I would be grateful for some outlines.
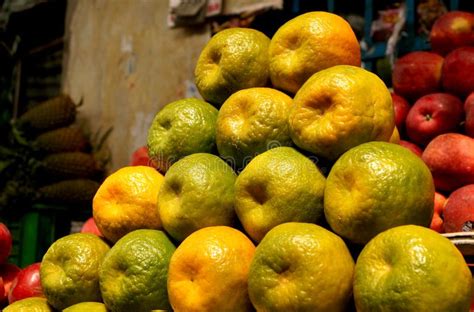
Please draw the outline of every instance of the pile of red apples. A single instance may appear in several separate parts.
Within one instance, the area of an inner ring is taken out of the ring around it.
[[[434,23],[430,35],[431,51],[419,51],[409,53],[398,58],[394,65],[392,79],[394,93],[392,95],[395,112],[396,124],[400,134],[400,144],[408,148],[421,157],[430,169],[433,176],[436,190],[434,215],[431,228],[439,232],[472,232],[474,225],[474,14],[468,12],[452,11],[442,16]]]
[[[8,227],[4,223],[0,223],[0,309],[5,306],[19,300],[30,297],[44,297],[41,285],[40,276],[40,263],[34,263],[23,268],[21,268],[14,264],[8,262],[12,249],[13,242],[11,233]]]

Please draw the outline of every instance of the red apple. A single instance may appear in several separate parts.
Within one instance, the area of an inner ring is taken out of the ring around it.
[[[410,150],[415,154],[420,157],[422,156],[423,150],[417,145],[411,142],[404,140],[400,140],[398,144]]]
[[[150,157],[149,158],[148,150],[147,146],[144,146],[140,147],[134,151],[131,157],[131,160],[129,164],[131,166],[148,166],[156,168],[156,165]]]
[[[394,65],[392,76],[392,82],[395,93],[402,96],[410,101],[414,101],[423,96],[431,93],[438,92],[441,88],[441,74],[444,60],[443,57],[435,53],[422,51],[415,51],[407,54],[397,60]]]
[[[7,260],[11,252],[12,246],[12,237],[10,232],[8,228],[4,223],[0,223],[0,263],[5,263]]]
[[[394,93],[391,93],[394,110],[395,116],[395,123],[397,128],[401,131],[404,129],[405,120],[410,109],[410,106],[407,100],[400,96]]]
[[[445,196],[440,193],[436,192],[435,191],[434,204],[434,212],[430,228],[440,233],[444,232],[443,220],[444,212],[444,207],[446,200],[447,200]]]
[[[98,228],[93,218],[94,217],[90,217],[83,225],[80,231],[82,233],[91,233],[100,237],[103,237],[103,235]]]
[[[40,277],[40,267],[41,263],[34,263],[24,268],[18,273],[11,286],[10,290],[8,294],[8,300],[10,304],[18,300],[30,297],[44,297]]]
[[[474,47],[464,47],[453,50],[446,57],[442,69],[442,76],[441,74],[442,85],[445,91],[459,96],[463,98],[467,96],[474,91]]]
[[[406,131],[408,136],[413,142],[421,145],[425,145],[432,139],[438,135],[450,132],[455,132],[458,128],[463,120],[464,116],[463,104],[461,100],[455,96],[445,93],[435,93],[424,96],[417,100],[409,112],[406,119]]]
[[[464,124],[465,129],[465,133],[469,136],[474,138],[474,92],[472,92],[466,99],[464,104],[465,118],[465,126]]]
[[[13,264],[9,263],[2,263],[4,264],[0,264],[0,277],[2,277],[4,286],[5,295],[7,296],[11,287],[12,284],[17,275],[21,270],[19,267]]]
[[[470,184],[462,187],[456,190],[450,194],[445,205],[444,214],[444,225],[446,233],[455,232],[474,231],[474,184]]]
[[[422,158],[432,172],[436,189],[444,191],[452,191],[462,186],[474,183],[474,139],[462,134],[456,133],[446,133],[438,136],[431,141],[423,151]]]
[[[430,39],[432,50],[441,54],[444,55],[459,47],[468,46],[474,46],[474,14],[468,12],[458,11],[452,11],[446,13],[438,18],[433,25],[430,34]]]

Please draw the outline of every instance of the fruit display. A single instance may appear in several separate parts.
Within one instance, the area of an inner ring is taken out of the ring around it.
[[[109,174],[100,184],[92,200],[93,217],[78,232],[59,238],[49,247],[40,264],[41,297],[24,297],[5,307],[4,311],[34,308],[39,311],[173,311],[177,312],[304,311],[403,311],[468,312],[473,298],[473,277],[465,256],[457,246],[440,232],[471,231],[474,223],[474,139],[471,132],[474,88],[461,63],[470,71],[470,47],[453,46],[442,55],[427,51],[401,56],[393,66],[393,93],[378,76],[360,67],[360,47],[350,26],[342,17],[326,12],[310,12],[295,17],[279,27],[272,39],[253,29],[232,28],[220,32],[210,39],[202,51],[195,68],[195,81],[203,99],[183,98],[170,103],[156,113],[148,132],[147,144],[134,152],[131,163]],[[87,179],[95,166],[84,159],[84,166],[68,168],[79,179]],[[5,291],[13,297],[7,265],[2,264],[0,270]],[[83,151],[62,151],[54,157],[78,157]],[[458,79],[466,79],[457,85],[447,80],[455,68]],[[0,255],[8,254],[8,237],[3,244],[0,237]],[[62,167],[57,159],[48,169],[59,173]]]
[[[452,11],[440,16],[433,25],[430,33],[431,51],[419,51],[407,53],[395,61],[392,77],[394,91],[392,95],[396,118],[401,136],[400,145],[407,147],[421,157],[431,171],[436,189],[435,203],[444,202],[443,204],[435,204],[435,210],[431,228],[441,233],[446,232],[471,231],[470,222],[470,212],[474,204],[473,200],[462,203],[450,195],[457,191],[474,183],[473,163],[474,149],[473,117],[474,81],[472,76],[474,55],[474,38],[471,30],[474,19],[474,14],[470,12]],[[451,198],[449,225],[444,222],[445,207]],[[453,213],[458,205],[469,209],[459,208],[459,213]],[[462,230],[465,222],[467,226]]]

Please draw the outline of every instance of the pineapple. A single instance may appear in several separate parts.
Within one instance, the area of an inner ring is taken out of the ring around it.
[[[61,128],[45,132],[39,135],[36,139],[34,143],[35,147],[44,152],[50,153],[71,152],[80,151],[84,151],[89,147],[89,143],[82,132],[78,127],[64,127]]]
[[[96,192],[100,185],[98,182],[88,179],[75,179],[71,180],[65,180],[40,187],[37,192],[38,198],[40,201],[48,203],[71,204],[92,203],[92,200]]]
[[[48,155],[42,160],[39,169],[43,176],[47,179],[59,180],[64,179],[87,178],[96,178],[99,174],[104,172],[100,167],[92,154],[81,152],[65,152],[63,153],[57,153]]]
[[[76,114],[76,106],[68,95],[61,95],[42,102],[28,110],[16,120],[19,127],[25,130],[30,130],[37,133],[62,127],[72,124],[75,120]]]

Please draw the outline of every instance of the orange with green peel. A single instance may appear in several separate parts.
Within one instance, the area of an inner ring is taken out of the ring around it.
[[[275,89],[269,88],[250,88],[239,91],[233,94],[227,99],[219,110],[216,129],[216,142],[219,155],[238,170],[243,169],[253,157],[271,148],[281,146],[291,146],[292,142],[289,131],[288,122],[288,117],[293,106],[291,97]]]
[[[235,210],[245,230],[254,241],[260,241],[269,230],[279,224],[292,221],[297,222],[306,222],[315,223],[319,221],[323,214],[323,199],[325,183],[325,179],[315,164],[308,158],[290,147],[277,147],[261,154],[254,158],[238,176],[235,185]]]
[[[307,79],[317,72],[330,67],[343,64],[347,65],[360,66],[361,58],[359,43],[349,23],[339,16],[328,12],[310,12],[300,15],[290,20],[281,26],[273,36],[269,47],[270,67],[270,75],[272,83],[276,88],[295,93],[304,84]]]
[[[339,65],[320,71],[309,78],[294,97],[294,106],[289,116],[290,134],[296,145],[303,149],[330,160],[335,160],[346,151],[360,144],[370,141],[388,141],[393,133],[395,125],[393,104],[390,93],[383,81],[374,74],[361,68],[347,65]]]
[[[159,170],[164,173],[172,164],[185,156],[195,153],[212,153],[215,149],[215,129],[218,110],[210,104],[202,100],[194,98],[186,98],[169,103],[157,113],[148,131],[147,143],[149,156],[157,165]]]
[[[324,199],[324,211],[327,221],[335,233],[355,243],[365,244],[377,234],[392,227],[408,224],[415,224],[429,227],[432,218],[434,206],[434,185],[430,170],[421,159],[409,150],[399,145],[386,142],[374,142],[362,144],[349,150],[338,159],[331,169],[327,178]]]
[[[242,89],[266,86],[269,80],[268,47],[270,43],[270,39],[264,34],[254,29],[235,27],[220,31],[211,38],[202,51],[197,62],[195,69],[195,79],[196,85],[203,98],[218,107],[232,94]]]
[[[31,297],[16,301],[6,307],[1,311],[5,312],[51,312],[56,311],[48,303],[45,298],[35,297]]]
[[[108,309],[119,312],[138,311],[150,311],[154,309],[169,309],[168,295],[166,286],[169,262],[176,248],[163,231],[142,229],[128,233],[114,245],[106,256],[99,271],[100,281],[100,288],[104,302]]]
[[[200,312],[215,312],[230,311],[235,312],[254,311],[248,296],[247,284],[249,268],[255,251],[255,246],[241,231],[225,226],[212,226],[198,230],[187,237],[178,247],[172,257],[169,268],[168,285],[168,290],[170,302],[175,312],[185,312],[189,311]]]
[[[354,262],[348,248],[340,237],[329,231],[315,224],[290,222],[279,225],[270,230],[257,247],[250,268],[248,286],[250,298],[257,311],[326,311],[331,312],[346,311],[352,292],[352,281],[354,266]]]
[[[452,242],[438,233],[424,227],[412,225],[406,225],[393,228],[383,232],[376,236],[364,247],[357,260],[354,278],[354,297],[357,311],[363,312],[367,311],[374,312],[378,311],[391,312],[439,311],[462,312],[469,311],[472,292],[472,275],[462,255]]]
[[[158,199],[158,211],[164,228],[168,234],[178,241],[182,241],[193,232],[203,227],[221,225],[233,225],[236,219],[234,208],[234,186],[236,175],[230,166],[217,156],[204,153],[197,153],[183,158],[171,166],[165,176],[164,182],[159,192]]]
[[[102,300],[99,285],[99,270],[105,255],[109,252],[110,248],[103,240],[94,234],[86,233],[75,233],[63,237],[54,242],[49,248],[42,259],[40,270],[41,281],[43,292],[49,304],[55,308],[60,310],[80,302],[89,301],[95,301],[99,302]]]
[[[396,144],[399,144],[400,142],[400,135],[397,127],[394,127],[393,133],[392,134],[388,142]]]
[[[63,312],[106,312],[108,311],[104,303],[96,302],[82,302],[71,306],[63,310]]]
[[[165,178],[155,169],[147,166],[127,166],[120,169],[108,176],[100,186],[93,199],[93,216],[99,230],[109,241],[115,242],[126,234],[134,230],[146,228],[153,229],[161,229],[162,226],[160,218],[156,208],[159,190]]]

